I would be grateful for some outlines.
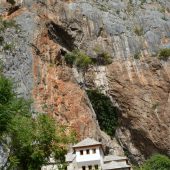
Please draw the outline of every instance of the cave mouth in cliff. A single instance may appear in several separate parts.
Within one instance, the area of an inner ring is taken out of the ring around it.
[[[49,36],[52,40],[68,50],[71,51],[75,48],[74,42],[74,38],[70,35],[66,29],[61,26],[54,23],[54,22],[50,22],[46,24],[46,25],[48,29],[48,34]]]
[[[94,110],[96,114],[99,125],[101,129],[102,130],[106,132],[107,134],[111,136],[111,137],[115,135],[115,132],[118,125],[118,117],[119,109],[113,105],[113,104],[109,97],[105,95],[98,90],[86,90],[88,96],[92,104]]]

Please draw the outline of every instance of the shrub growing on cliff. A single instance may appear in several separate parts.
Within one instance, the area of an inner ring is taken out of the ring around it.
[[[3,50],[6,51],[12,51],[13,47],[14,49],[14,44],[10,43],[5,43],[3,47]]]
[[[4,32],[7,28],[18,28],[19,27],[18,24],[16,24],[15,20],[3,20],[1,17],[0,20],[0,32]]]
[[[134,54],[134,59],[140,59],[141,55],[141,54],[142,53],[138,52]]]
[[[168,59],[170,56],[170,48],[164,48],[166,49],[161,49],[159,55],[159,59],[165,60],[169,60]]]
[[[92,104],[94,110],[97,116],[97,119],[101,128],[101,130],[105,131],[108,135],[113,136],[117,127],[118,123],[118,109],[115,107],[113,105],[109,97],[108,97],[96,90],[87,90],[87,93],[90,100]]]
[[[169,157],[162,155],[158,154],[153,156],[145,162],[140,168],[136,168],[139,170],[169,170],[170,168],[170,158],[167,158]]]
[[[98,65],[107,65],[112,63],[112,60],[110,55],[108,54],[110,53],[104,52],[100,53],[99,53],[97,57],[98,58],[93,59],[93,63],[97,64]]]
[[[93,63],[100,65],[107,65],[112,63],[112,59],[111,55],[107,52],[102,49],[104,48],[99,45],[95,45],[97,46],[94,48],[95,53],[96,51],[97,57],[95,58],[93,58]]]
[[[15,5],[16,1],[15,3],[15,0],[8,0],[6,1],[12,5]]]
[[[65,59],[66,63],[70,65],[74,65],[81,69],[87,69],[92,62],[91,58],[83,52],[78,50],[74,50],[74,51],[65,55]]]
[[[135,26],[134,31],[135,34],[139,36],[142,36],[144,33],[143,27],[137,26]]]

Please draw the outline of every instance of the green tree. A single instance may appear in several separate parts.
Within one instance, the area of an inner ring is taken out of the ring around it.
[[[66,145],[69,143],[74,141],[75,137],[74,133],[64,126],[56,122],[53,118],[48,115],[44,114],[37,114],[33,119],[30,109],[30,102],[25,100],[22,98],[18,98],[16,93],[14,93],[13,89],[13,85],[11,81],[0,74],[0,137],[0,145],[5,147],[9,149],[9,153],[8,158],[4,166],[0,168],[1,170],[6,169],[11,170],[15,169],[20,170],[37,170],[41,169],[42,165],[48,164],[51,157],[55,158],[61,168],[64,163],[64,156],[66,152]]]
[[[0,75],[0,104],[3,105],[9,102],[13,99],[14,95],[13,89],[12,89],[13,87],[12,82],[8,79],[6,78],[2,75]]]
[[[166,156],[158,154],[154,155],[149,159],[139,168],[137,169],[140,170],[170,170],[170,158]]]
[[[67,135],[67,128],[56,123],[54,119],[48,116],[49,115],[40,114],[34,119],[27,117],[19,115],[16,115],[13,119],[9,127],[9,134],[12,140],[11,139],[10,146],[10,152],[8,162],[10,166],[16,167],[20,170],[37,170],[41,169],[42,165],[48,164],[49,162],[50,157],[52,157],[57,160],[59,165],[62,165],[64,162],[64,156],[66,153],[66,144],[73,141],[70,140],[72,139],[70,135]],[[11,163],[11,158],[15,158],[15,165],[12,161]]]
[[[32,114],[29,112],[30,108],[30,102],[25,100],[22,98],[18,98],[16,94],[13,90],[13,86],[12,81],[8,79],[1,74],[0,75],[0,136],[4,134],[3,133],[7,131],[7,127],[9,123],[10,125],[11,120],[14,116],[14,115],[18,114],[30,116]]]

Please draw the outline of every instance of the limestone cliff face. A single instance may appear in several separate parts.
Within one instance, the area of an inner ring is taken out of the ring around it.
[[[169,75],[168,76],[169,71],[164,64],[157,60],[158,59],[149,58],[139,62],[133,60],[113,62],[112,66],[109,66],[107,75],[109,83],[109,93],[112,97],[118,104],[122,111],[120,122],[121,127],[117,129],[117,137],[124,146],[127,147],[129,152],[134,153],[135,156],[141,155],[133,149],[136,148],[146,157],[147,157],[151,154],[158,152],[168,154],[169,150],[169,142],[170,138],[169,133],[169,115],[170,111],[169,98],[169,92],[170,88]]]
[[[82,138],[89,135],[94,136],[98,136],[99,131],[99,127],[97,127],[95,119],[95,114],[93,114],[90,104],[87,99],[85,92],[79,86],[73,76],[71,68],[67,67],[66,65],[62,64],[60,50],[61,47],[48,38],[48,36],[45,32],[40,35],[40,39],[37,38],[36,45],[39,50],[38,55],[35,55],[33,64],[34,80],[33,97],[35,101],[35,105],[38,110],[43,112],[47,112],[55,117],[59,121],[64,123],[68,123],[68,125],[74,128],[78,132],[78,136]]]
[[[27,2],[18,10],[6,18],[15,18],[25,32],[19,34],[15,34],[17,39],[15,50],[11,53],[2,53],[1,57],[5,62],[5,73],[22,83],[18,85],[18,91],[23,95],[27,96],[32,91],[32,95],[36,110],[46,112],[54,116],[57,120],[67,124],[76,129],[80,138],[88,136],[102,139],[104,143],[110,147],[115,149],[117,153],[122,154],[122,147],[132,160],[139,163],[153,153],[157,152],[169,154],[170,148],[169,142],[170,138],[169,126],[170,126],[170,62],[160,60],[155,57],[161,48],[170,48],[170,2],[167,0],[148,1],[144,2],[139,0],[133,1],[124,0],[122,1],[116,0],[104,1],[100,0],[96,1],[92,0],[62,1],[51,0],[47,1],[40,0]],[[116,139],[111,140],[106,134],[101,131],[96,119],[96,116],[84,90],[80,85],[85,81],[88,88],[98,88],[112,99],[114,105],[118,107],[120,111],[119,120],[119,126],[116,133]],[[105,66],[93,66],[88,69],[84,77],[74,68],[68,67],[64,61],[64,54],[76,48],[83,50],[92,57],[96,57],[99,50],[109,53],[113,59],[112,64]],[[10,37],[12,29],[5,33]],[[5,11],[0,9],[5,16]]]

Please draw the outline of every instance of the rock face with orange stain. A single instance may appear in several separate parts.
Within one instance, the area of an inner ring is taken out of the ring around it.
[[[80,137],[82,138],[89,135],[93,136],[93,137],[97,135],[99,129],[96,128],[95,117],[93,117],[91,108],[89,107],[91,103],[88,103],[86,94],[78,85],[75,80],[72,74],[72,70],[66,66],[59,66],[55,67],[51,64],[43,61],[39,58],[34,58],[34,78],[35,82],[33,91],[33,95],[36,107],[37,107],[44,112],[44,111],[52,115],[59,121],[67,124],[75,129]]]
[[[34,81],[33,96],[35,105],[37,110],[51,114],[55,118],[59,121],[67,124],[75,129],[80,137],[82,138],[89,135],[93,136],[93,137],[99,134],[99,129],[96,125],[95,117],[93,117],[92,112],[92,108],[90,107],[90,103],[88,103],[87,97],[83,89],[80,88],[72,74],[72,69],[61,63],[63,62],[61,57],[60,46],[49,39],[48,34],[43,32],[38,37],[36,41],[36,45],[40,52],[34,56],[33,68],[34,76]]]

